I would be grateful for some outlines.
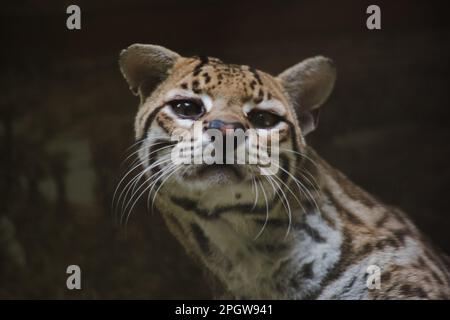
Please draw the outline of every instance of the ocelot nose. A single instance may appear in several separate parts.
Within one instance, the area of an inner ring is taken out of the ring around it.
[[[218,130],[222,133],[223,143],[223,155],[225,156],[227,153],[227,148],[232,145],[233,149],[237,149],[239,144],[245,140],[245,127],[242,123],[238,122],[227,122],[219,119],[215,119],[208,122],[205,129],[214,129]],[[233,139],[231,145],[225,141],[229,139]],[[211,136],[214,142],[214,135]]]
[[[243,124],[239,122],[227,122],[220,120],[216,119],[209,122],[207,126],[207,129],[215,129],[220,130],[225,136],[228,132],[232,133],[237,130],[240,129],[245,132],[245,128]]]

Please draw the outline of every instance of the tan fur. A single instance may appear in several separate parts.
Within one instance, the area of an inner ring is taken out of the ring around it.
[[[167,49],[150,45],[133,45],[122,53],[121,69],[132,90],[142,98],[135,122],[136,138],[144,141],[140,156],[143,164],[147,162],[147,153],[153,142],[151,134],[168,137],[183,123],[167,107],[173,91],[184,99],[202,99],[211,108],[199,119],[205,123],[219,119],[223,121],[240,123],[246,128],[253,128],[245,109],[249,105],[261,109],[263,105],[277,108],[283,119],[280,125],[280,143],[287,173],[280,172],[271,181],[255,174],[247,165],[239,181],[227,182],[189,177],[189,172],[196,172],[196,166],[186,167],[188,173],[178,174],[172,167],[173,178],[167,180],[156,198],[157,206],[164,216],[171,230],[184,246],[220,283],[225,293],[235,298],[346,299],[448,299],[450,295],[450,279],[448,268],[439,256],[404,213],[383,203],[351,182],[341,173],[322,160],[305,141],[305,136],[317,126],[317,112],[332,90],[336,76],[336,71],[330,59],[319,57],[308,59],[288,69],[276,77],[247,66],[228,64],[211,57],[182,57]],[[374,264],[381,268],[381,290],[371,290],[366,287],[366,268]],[[277,183],[286,200],[269,186]]]

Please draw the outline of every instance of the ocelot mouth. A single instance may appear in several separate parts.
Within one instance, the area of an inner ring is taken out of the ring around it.
[[[196,174],[191,177],[194,178],[198,178],[202,179],[209,178],[216,180],[218,182],[239,181],[243,179],[242,169],[237,166],[239,165],[229,164],[212,164],[208,165],[204,164],[197,169]]]

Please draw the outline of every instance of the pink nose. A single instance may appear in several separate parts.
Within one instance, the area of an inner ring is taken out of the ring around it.
[[[244,131],[245,131],[245,127],[239,122],[225,122],[221,120],[213,120],[208,124],[207,128],[210,129],[216,129],[221,131],[224,135],[228,133],[226,132],[230,132],[232,133],[236,130],[240,129]]]

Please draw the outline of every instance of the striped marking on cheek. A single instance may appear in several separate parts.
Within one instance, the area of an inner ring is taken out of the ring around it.
[[[162,131],[163,130],[168,134],[169,134],[173,131],[175,122],[174,119],[167,115],[166,113],[163,112],[159,113],[156,119],[157,124],[161,127]]]
[[[200,249],[203,253],[203,254],[208,255],[210,252],[210,244],[209,240],[206,236],[201,228],[198,224],[193,223],[192,222],[191,227],[192,234]]]
[[[142,136],[139,138],[142,140],[145,138],[153,122],[153,121],[157,115],[164,107],[165,106],[161,106],[156,108],[147,116],[148,117],[144,120],[143,121],[143,129]]]

